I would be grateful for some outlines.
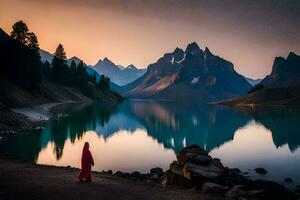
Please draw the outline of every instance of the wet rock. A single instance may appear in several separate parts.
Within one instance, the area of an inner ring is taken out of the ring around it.
[[[267,172],[267,170],[263,168],[256,168],[255,171],[259,174],[266,174]]]
[[[163,169],[158,167],[154,167],[156,168],[152,168],[150,171],[151,176],[152,175],[157,174],[160,176],[162,173],[163,175]]]
[[[230,187],[226,187],[212,182],[205,182],[202,187],[202,192],[205,193],[210,193],[214,194],[221,193],[225,193],[229,188]]]

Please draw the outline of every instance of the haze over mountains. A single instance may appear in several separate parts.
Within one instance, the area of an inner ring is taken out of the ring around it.
[[[111,80],[115,83],[121,86],[125,85],[135,80],[141,76],[145,73],[146,69],[140,69],[136,68],[133,64],[126,66],[128,67],[122,67],[124,66],[114,64],[112,61],[105,57],[102,61],[101,58],[96,65],[92,66],[98,73],[110,77]]]
[[[125,85],[135,80],[141,76],[146,72],[146,69],[139,69],[137,68],[133,65],[132,64],[125,67],[118,65],[115,64],[107,58],[105,57],[102,61],[101,58],[95,66],[89,65],[87,68],[88,73],[97,72],[97,77],[102,74],[110,78],[112,82],[120,86]],[[50,64],[51,63],[53,56],[52,54],[46,51],[41,49],[40,52],[42,62],[46,62],[47,60]],[[75,56],[74,56],[67,60],[67,64],[70,66],[72,61],[73,61],[77,64],[82,60]]]
[[[272,105],[300,105],[300,56],[295,54],[294,52],[290,52],[287,58],[280,57],[276,57],[273,64],[272,68],[272,72],[267,76],[253,89],[246,95],[236,99],[226,102],[226,104],[249,104]]]
[[[173,52],[164,54],[157,62],[149,65],[145,74],[135,81],[123,87],[122,94],[129,98],[145,98],[152,99],[171,100],[175,101],[180,100],[191,100],[199,102],[212,102],[239,96],[244,94],[252,88],[251,84],[241,75],[235,71],[232,63],[220,57],[215,55],[206,47],[205,50],[200,49],[196,42],[188,44],[185,50],[178,48],[176,48]]]
[[[154,63],[149,65],[146,69],[138,69],[132,65],[125,67],[115,64],[107,58],[101,60],[94,66],[86,67],[89,74],[97,73],[97,79],[100,80],[100,74],[110,77],[112,81],[112,89],[120,93],[127,98],[133,98],[152,99],[176,101],[214,102],[232,99],[225,103],[234,104],[295,104],[296,100],[300,97],[300,58],[295,53],[291,52],[286,59],[282,57],[276,57],[274,61],[271,74],[262,79],[253,79],[242,76],[235,71],[232,63],[214,54],[206,47],[203,51],[199,46],[194,42],[187,45],[185,50],[177,48],[171,53],[166,53]],[[45,51],[41,51],[42,60],[51,62],[53,55]],[[69,66],[72,61],[77,63],[81,60],[76,57],[72,57],[68,61]],[[256,86],[253,90],[253,86]]]

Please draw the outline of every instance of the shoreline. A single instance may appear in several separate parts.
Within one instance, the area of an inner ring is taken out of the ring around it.
[[[201,180],[201,184],[194,182],[193,178],[190,177],[193,175],[188,175],[184,174],[186,169],[178,169],[177,165],[174,169],[172,166],[174,162],[170,164],[170,168],[167,172],[157,169],[158,173],[153,173],[143,174],[139,172],[127,173],[121,172],[119,171],[114,173],[110,170],[105,172],[98,172],[94,171],[93,174],[104,175],[106,176],[123,178],[129,181],[139,181],[143,183],[157,183],[154,185],[161,184],[166,186],[170,184],[164,184],[170,182],[172,186],[181,186],[178,188],[187,188],[194,190],[203,194],[202,190],[202,185],[207,182],[214,181],[211,183],[215,183],[213,178],[212,180],[204,178],[205,182]],[[71,105],[74,103],[78,103],[83,106],[88,105],[88,102],[65,102],[60,103],[55,103],[44,105],[39,105],[46,108],[46,110],[52,115],[48,119],[35,121],[28,118],[21,114],[10,111],[14,115],[23,120],[26,119],[29,124],[30,129],[26,126],[22,127],[22,131],[17,131],[3,134],[4,136],[0,134],[0,143],[5,139],[15,135],[30,134],[31,131],[35,130],[40,131],[43,127],[51,118],[61,114],[62,115],[65,106]],[[226,168],[222,167],[223,170],[231,175],[226,177],[220,180],[216,181],[219,185],[220,182],[222,187],[230,188],[234,188],[235,185],[243,184],[246,183],[250,185],[257,182],[261,186],[265,185],[270,186],[275,186],[282,189],[285,187],[276,183],[272,181],[256,181],[250,180],[243,175],[242,176],[242,172],[237,172],[233,169]],[[29,165],[33,168],[43,171],[48,168],[52,169],[53,167],[59,171],[67,170],[71,170],[79,172],[79,169],[75,168],[46,165],[42,165],[33,163],[28,163],[13,158],[0,155],[0,160],[2,163],[15,164],[18,166],[24,166]],[[179,182],[173,182],[169,180],[163,180],[169,176],[173,177],[178,175],[180,174],[179,178]],[[223,185],[233,180],[236,181],[234,185],[226,186]],[[215,195],[219,196],[219,193],[209,193],[208,196]],[[76,106],[75,109],[80,109],[81,107]],[[200,169],[203,170],[203,166],[201,165]],[[207,168],[205,163],[204,168]],[[300,194],[297,194],[299,199]],[[178,172],[178,170],[182,171],[184,172]],[[1,189],[0,191],[0,198],[1,196]],[[63,173],[62,171],[57,173]],[[220,195],[224,197],[224,194]],[[206,152],[207,156],[209,154]],[[237,181],[235,179],[238,177]],[[189,179],[187,183],[187,178]],[[210,171],[210,168],[207,169]],[[193,160],[190,162],[194,162]],[[5,173],[4,171],[1,173]],[[13,173],[17,173],[16,171]],[[172,170],[176,171],[174,172]]]
[[[40,165],[30,163],[26,163],[9,158],[0,156],[0,174],[1,178],[0,187],[0,199],[88,199],[98,199],[96,198],[117,200],[122,199],[128,200],[132,199],[136,200],[140,199],[151,200],[159,199],[166,200],[170,199],[179,200],[192,200],[197,199],[216,200],[223,199],[216,195],[202,195],[195,191],[187,190],[174,186],[166,187],[162,187],[156,184],[149,182],[142,182],[137,179],[131,178],[127,178],[100,172],[92,172],[93,178],[91,183],[80,183],[77,177],[79,173],[79,169],[67,167],[63,167]]]
[[[11,156],[6,156],[0,155],[0,177],[2,177],[0,184],[0,198],[6,199],[18,199],[18,195],[22,195],[22,199],[29,199],[37,197],[44,199],[76,199],[73,195],[63,191],[71,185],[75,193],[81,193],[93,188],[95,196],[102,195],[106,195],[108,199],[135,199],[136,196],[141,196],[142,199],[178,199],[192,199],[219,200],[223,199],[232,200],[245,198],[249,200],[253,199],[283,199],[296,199],[300,197],[299,193],[297,194],[274,182],[258,180],[254,181],[247,178],[237,169],[230,169],[223,166],[218,159],[214,158],[208,162],[213,161],[213,166],[218,166],[217,169],[207,162],[207,156],[189,157],[192,151],[189,150],[193,146],[183,149],[177,156],[177,160],[170,164],[169,170],[163,171],[159,168],[152,168],[149,173],[143,174],[138,172],[128,173],[124,173],[119,171],[114,173],[110,170],[100,172],[96,171],[92,171],[92,183],[80,183],[77,177],[79,173],[80,169],[68,166],[68,167],[39,164],[21,161]],[[104,194],[110,191],[127,188],[121,196],[116,197],[112,194]],[[101,190],[100,185],[103,184],[108,186],[107,190]],[[37,192],[36,187],[48,188]],[[85,199],[94,199],[92,194],[92,197],[88,194]],[[57,190],[61,190],[59,194],[50,194]],[[187,164],[193,168],[184,169]],[[220,176],[219,169],[224,170]],[[180,165],[184,166],[181,173]],[[10,184],[4,186],[7,181]],[[149,190],[152,190],[150,197]],[[26,189],[26,194],[22,193]],[[151,198],[152,194],[156,198]],[[107,182],[113,181],[113,184]],[[125,197],[130,194],[129,198]],[[196,163],[192,165],[188,163]]]

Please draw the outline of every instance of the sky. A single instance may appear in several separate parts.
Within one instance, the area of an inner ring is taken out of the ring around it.
[[[262,78],[271,72],[272,64],[276,56],[286,57],[290,51],[300,54],[300,1],[295,0],[199,0],[59,0],[0,0],[0,27],[10,34],[13,23],[22,19],[38,37],[41,48],[53,53],[59,43],[63,44],[68,57],[76,56],[82,59],[88,64],[96,64],[98,60],[107,57],[117,64],[125,65],[133,64],[140,68],[144,68],[158,60],[164,53],[171,52],[177,47],[185,49],[188,43],[196,41],[202,50],[207,46],[213,53],[232,62],[236,70],[243,75],[254,78]]]

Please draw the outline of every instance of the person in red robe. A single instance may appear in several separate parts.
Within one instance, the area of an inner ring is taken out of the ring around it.
[[[91,181],[91,167],[94,166],[94,161],[91,153],[89,149],[89,143],[87,142],[85,142],[85,144],[83,148],[82,156],[81,161],[81,169],[78,179],[83,182],[84,181]]]

